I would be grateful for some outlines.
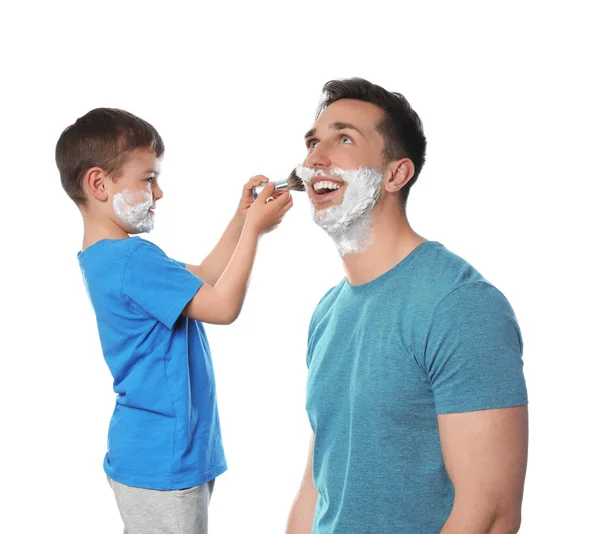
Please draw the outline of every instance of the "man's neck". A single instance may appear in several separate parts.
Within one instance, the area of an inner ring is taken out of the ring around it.
[[[126,232],[112,221],[111,220],[103,219],[88,213],[82,213],[84,222],[84,231],[82,251],[99,241],[105,239],[122,239],[130,237]]]
[[[427,240],[413,231],[404,212],[389,202],[377,206],[373,214],[372,242],[363,252],[355,254],[348,254],[343,257],[344,266],[348,281],[353,285],[362,285],[374,280],[397,265],[419,245]]]

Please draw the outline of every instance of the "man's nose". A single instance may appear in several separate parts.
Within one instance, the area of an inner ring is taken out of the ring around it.
[[[321,142],[313,149],[306,159],[306,166],[311,167],[328,167],[332,164],[329,155],[327,146],[325,143]]]

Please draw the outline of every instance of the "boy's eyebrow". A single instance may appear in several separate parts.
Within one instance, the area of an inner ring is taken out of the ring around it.
[[[159,173],[161,172],[154,169],[149,169],[145,171],[144,174],[152,173],[157,175],[161,174]]]

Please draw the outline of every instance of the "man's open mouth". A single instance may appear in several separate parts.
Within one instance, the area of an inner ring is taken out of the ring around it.
[[[336,181],[330,180],[324,180],[314,180],[311,185],[312,189],[316,196],[320,197],[334,192],[340,190],[344,184]]]

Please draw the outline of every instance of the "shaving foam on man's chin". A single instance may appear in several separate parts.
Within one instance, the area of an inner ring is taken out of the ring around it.
[[[337,204],[317,211],[311,201],[314,222],[327,232],[334,241],[341,255],[361,252],[371,243],[372,220],[372,212],[380,196],[383,179],[382,169],[362,167],[354,170],[347,170],[336,168],[326,171],[322,169],[316,170],[310,168],[299,166],[296,172],[309,189],[311,180],[316,176],[336,176],[346,183],[341,204]]]

